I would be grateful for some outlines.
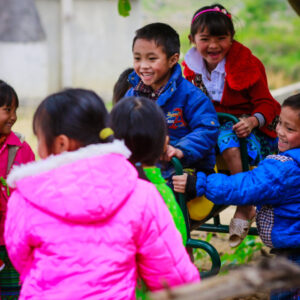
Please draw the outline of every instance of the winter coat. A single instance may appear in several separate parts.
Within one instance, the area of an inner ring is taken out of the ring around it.
[[[20,274],[23,282],[20,299],[134,299],[136,280],[139,275],[151,290],[161,289],[164,285],[173,286],[191,282],[199,281],[199,274],[196,268],[191,262],[182,244],[181,237],[164,202],[156,189],[151,183],[138,179],[136,169],[125,159],[131,154],[120,140],[113,143],[91,145],[73,152],[68,152],[13,170],[8,179],[8,183],[17,188],[9,199],[5,232],[5,238],[8,252],[12,262]]]
[[[14,132],[11,131],[7,137],[5,141],[0,150],[0,177],[6,179],[7,175],[8,160],[9,152],[9,148],[16,146],[18,147],[14,160],[11,166],[11,170],[14,166],[18,166],[25,163],[33,161],[35,158],[34,154],[30,147],[25,141],[21,142]],[[4,223],[6,214],[8,197],[7,187],[0,184],[1,189],[0,192],[0,245],[4,245],[4,236],[3,238],[4,230]]]
[[[278,155],[270,155],[258,165],[258,167],[250,171],[229,176],[221,174],[212,174],[207,177],[204,173],[197,173],[197,195],[205,194],[208,199],[217,204],[234,205],[257,205],[257,222],[259,234],[266,245],[273,248],[300,248],[300,148],[289,150]]]
[[[169,80],[165,87],[163,92],[159,97],[156,102],[162,109],[166,118],[170,140],[170,144],[176,148],[181,149],[184,155],[183,164],[189,166],[195,163],[202,169],[213,169],[215,162],[215,146],[217,141],[219,124],[215,110],[210,100],[206,95],[187,80],[183,78],[180,65],[176,64]],[[126,96],[139,96],[138,92],[133,89],[141,80],[137,74],[134,72],[129,75],[128,79],[133,87],[127,92]]]
[[[248,48],[236,41],[233,41],[232,45],[226,57],[225,70],[226,74],[225,79],[224,89],[221,102],[214,101],[214,105],[217,112],[229,113],[238,117],[244,114],[249,115],[253,115],[256,113],[261,113],[265,119],[265,125],[260,128],[260,130],[269,136],[274,138],[277,136],[275,130],[275,124],[281,110],[280,105],[272,96],[269,90],[264,66],[258,58],[252,54]],[[196,74],[193,65],[188,61],[188,52],[185,60],[182,64],[184,67],[184,75],[191,83],[194,79]],[[203,58],[199,54],[199,59]],[[194,51],[193,47],[190,51]]]

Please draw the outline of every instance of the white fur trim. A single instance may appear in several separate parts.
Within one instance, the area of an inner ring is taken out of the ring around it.
[[[16,187],[16,182],[21,179],[25,177],[34,175],[54,169],[60,166],[68,164],[81,159],[113,153],[121,154],[127,158],[129,158],[131,154],[130,150],[126,147],[124,142],[119,140],[115,140],[111,143],[101,144],[93,144],[79,149],[75,151],[69,152],[65,152],[59,155],[52,155],[45,159],[29,163],[19,166],[15,166],[10,173],[7,179],[8,185],[14,188]]]

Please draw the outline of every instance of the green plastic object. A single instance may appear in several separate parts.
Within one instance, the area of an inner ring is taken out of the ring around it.
[[[9,187],[7,184],[6,180],[1,176],[0,178],[0,182],[4,188],[5,187],[6,187],[7,195],[8,196],[10,196],[10,192]]]
[[[191,238],[190,233],[190,223],[186,201],[185,195],[180,193],[176,193],[179,205],[183,213],[186,225],[187,233],[187,241],[186,246],[194,248],[199,248],[205,251],[210,257],[212,262],[212,266],[210,271],[204,272],[200,272],[201,277],[203,278],[211,276],[218,274],[221,266],[221,262],[220,257],[216,249],[210,244],[205,241],[197,240]],[[183,169],[181,164],[179,160],[175,157],[172,158],[172,163],[175,169],[176,175],[183,175]]]

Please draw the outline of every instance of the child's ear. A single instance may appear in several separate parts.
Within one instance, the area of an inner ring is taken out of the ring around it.
[[[190,42],[190,43],[194,44],[195,43],[194,38],[190,33],[188,37]]]
[[[61,152],[69,151],[70,142],[69,139],[66,135],[62,134],[56,137],[55,138],[53,145],[53,152],[55,155],[58,154],[63,153]]]
[[[179,53],[176,53],[172,55],[169,59],[169,65],[171,69],[179,60]]]
[[[70,138],[63,134],[61,134],[55,138],[53,148],[53,153],[56,154],[60,154],[63,152],[68,151],[72,151],[76,150],[81,147],[80,146],[79,142],[75,140]]]

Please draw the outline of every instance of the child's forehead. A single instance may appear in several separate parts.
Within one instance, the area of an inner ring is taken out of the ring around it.
[[[298,109],[293,108],[289,106],[283,106],[281,110],[280,117],[280,118],[285,120],[286,121],[290,123],[295,123],[295,125],[300,126],[300,110]]]
[[[133,49],[134,53],[137,50],[141,50],[141,49],[145,50],[154,51],[152,50],[160,51],[164,53],[165,53],[165,49],[164,49],[163,45],[161,45],[154,39],[138,38],[135,42]]]

